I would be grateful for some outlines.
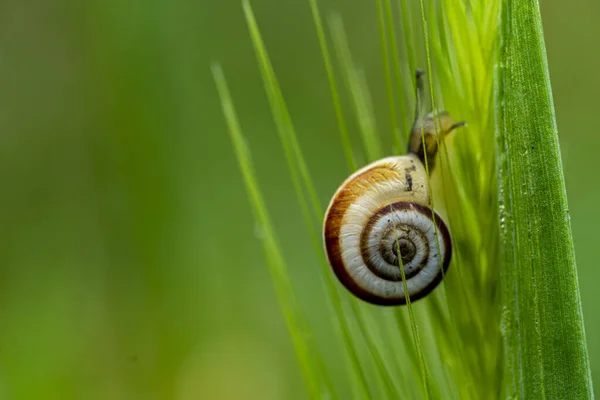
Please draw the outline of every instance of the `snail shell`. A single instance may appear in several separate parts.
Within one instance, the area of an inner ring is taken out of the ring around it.
[[[326,254],[334,272],[343,285],[356,296],[370,303],[381,305],[401,305],[423,297],[432,291],[441,281],[450,263],[452,252],[452,243],[450,233],[442,218],[430,208],[425,164],[431,171],[434,167],[439,143],[453,130],[464,125],[464,121],[456,122],[445,112],[420,117],[420,100],[423,90],[422,71],[416,71],[416,97],[415,116],[408,147],[408,155],[384,158],[361,169],[350,176],[335,193],[326,212],[324,226],[324,238]],[[405,292],[402,270],[408,292]]]
[[[407,299],[400,269],[402,265],[411,302],[429,294],[440,282],[451,260],[452,244],[449,231],[441,217],[433,212],[429,205],[426,171],[418,155],[413,153],[403,156],[398,156],[381,159],[357,171],[344,182],[334,195],[326,213],[324,228],[324,236],[326,253],[334,272],[343,285],[356,296],[370,303],[381,305],[404,305]]]

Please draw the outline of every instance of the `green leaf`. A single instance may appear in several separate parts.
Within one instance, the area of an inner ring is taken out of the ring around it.
[[[221,101],[222,108],[248,195],[259,231],[259,236],[282,311],[303,373],[308,391],[312,399],[320,398],[321,394],[320,383],[323,378],[327,385],[327,378],[323,376],[323,372],[320,363],[320,356],[310,345],[305,333],[306,325],[302,312],[297,308],[287,268],[276,237],[266,205],[259,187],[252,163],[249,150],[246,145],[226,80],[221,67],[217,64],[213,64],[211,68]]]
[[[501,41],[497,79],[497,141],[502,249],[505,362],[505,396],[529,399],[572,399],[593,398],[591,378],[586,345],[569,215],[539,8],[538,1],[503,0],[501,16]]]

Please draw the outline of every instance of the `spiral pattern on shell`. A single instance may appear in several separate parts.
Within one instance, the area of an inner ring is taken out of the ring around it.
[[[416,300],[431,292],[441,281],[451,259],[452,247],[450,234],[442,218],[429,207],[424,168],[415,156],[392,157],[378,161],[360,170],[347,179],[333,197],[325,218],[324,235],[327,256],[335,274],[345,287],[358,297],[368,302],[381,305],[404,305],[407,300],[400,268],[402,264],[411,301]]]

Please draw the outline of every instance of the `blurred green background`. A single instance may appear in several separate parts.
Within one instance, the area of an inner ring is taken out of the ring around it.
[[[312,254],[274,128],[238,0],[115,1],[5,0],[0,2],[0,336],[0,399],[304,399],[301,378],[266,268],[209,69],[211,61],[223,63],[263,188],[301,302],[324,349],[335,341],[321,288],[316,256]],[[588,0],[543,0],[542,9],[572,219],[586,327],[594,379],[600,382],[600,318],[595,228],[600,221],[600,186],[594,172],[600,140],[597,95],[600,91],[600,55],[598,51],[600,3]],[[347,173],[307,0],[255,0],[253,4],[323,203]],[[387,112],[373,1],[321,1],[324,11],[340,11],[345,21],[355,60],[363,66],[371,87],[380,131],[386,132]],[[343,366],[333,363],[333,374],[344,374]]]

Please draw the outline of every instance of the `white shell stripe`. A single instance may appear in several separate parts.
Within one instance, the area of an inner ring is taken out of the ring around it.
[[[368,196],[362,196],[347,210],[340,236],[343,260],[349,275],[356,284],[368,292],[374,293],[383,298],[402,299],[406,297],[398,265],[391,265],[382,257],[381,248],[390,244],[397,249],[399,239],[410,241],[414,247],[414,256],[403,266],[407,277],[407,286],[410,294],[419,293],[430,285],[439,275],[446,252],[444,239],[437,240],[430,213],[423,214],[421,210],[412,208],[392,209],[376,215],[377,221],[371,226],[371,235],[366,243],[368,259],[364,260],[361,251],[361,236],[369,221],[369,217],[374,215],[382,203],[374,201],[372,193]],[[370,263],[371,270],[365,263]],[[371,269],[377,270],[376,275]],[[383,239],[388,240],[382,243]]]
[[[382,258],[381,249],[385,248],[388,252],[397,253],[400,239],[414,244],[414,255],[411,260],[402,263],[407,279],[422,268],[423,264],[430,254],[430,250],[437,252],[437,245],[431,250],[428,235],[434,235],[432,222],[430,216],[424,216],[414,209],[406,210],[390,210],[388,214],[381,216],[368,232],[364,231],[361,236],[368,234],[366,244],[369,260],[364,260],[365,263],[370,260],[376,270],[380,272],[379,276],[394,281],[400,281],[399,259],[392,263]],[[427,221],[414,221],[418,219],[424,219]]]

